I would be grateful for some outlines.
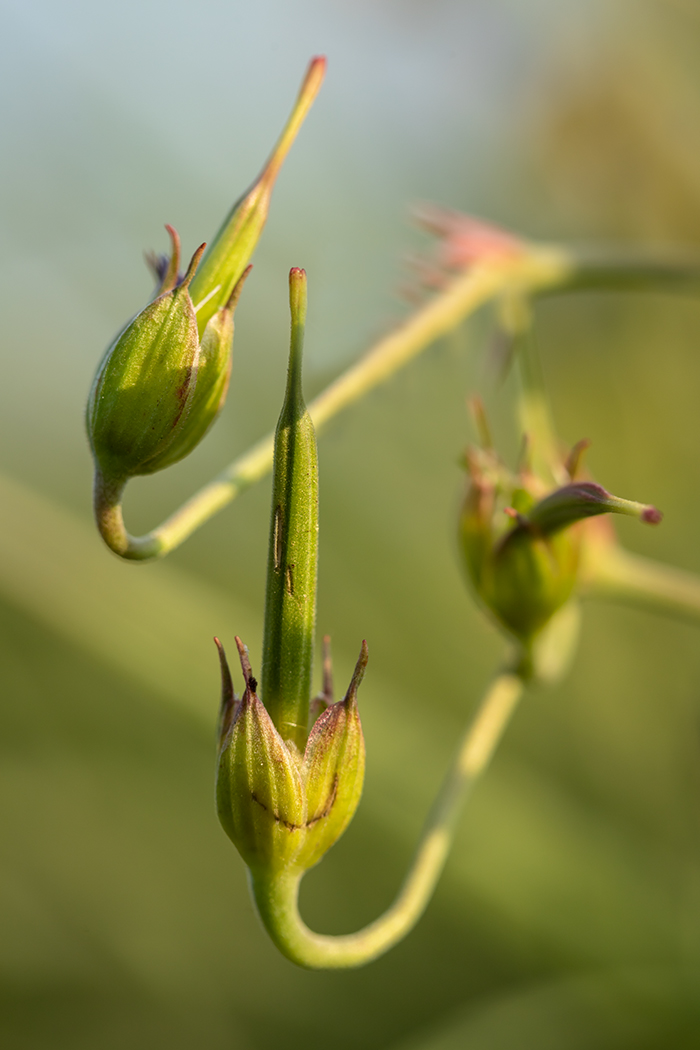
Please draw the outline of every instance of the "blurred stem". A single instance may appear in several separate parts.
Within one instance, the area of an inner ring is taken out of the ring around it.
[[[558,285],[555,291],[564,294],[574,291],[608,291],[671,292],[683,294],[697,294],[700,290],[700,261],[697,256],[683,256],[663,258],[642,257],[588,254],[581,252],[575,256],[575,265],[571,267],[567,278]]]
[[[613,542],[598,549],[587,559],[584,569],[585,593],[590,596],[621,601],[644,609],[679,617],[696,623],[700,622],[700,577],[629,552]]]
[[[520,424],[528,443],[526,450],[529,468],[540,478],[548,478],[556,485],[563,485],[568,479],[561,462],[555,428],[539,355],[533,332],[529,329],[521,333],[517,340],[517,357],[521,381],[521,386],[518,401]]]
[[[484,261],[453,280],[445,289],[413,314],[395,331],[380,341],[309,404],[308,410],[317,432],[334,416],[381,384],[436,340],[450,331],[484,304],[514,286],[529,295],[550,288],[567,279],[573,262],[566,253],[550,249],[533,248],[518,256]],[[119,512],[120,531],[102,535],[112,550],[129,560],[144,560],[165,555],[177,547],[203,524],[244,491],[268,474],[272,468],[274,437],[270,433],[236,460],[158,527],[143,537],[132,537],[126,532]]]
[[[492,683],[465,733],[427,821],[407,877],[395,901],[381,917],[355,934],[336,936],[316,934],[305,925],[298,912],[298,892],[302,875],[296,872],[273,876],[251,872],[251,888],[261,919],[274,943],[285,956],[300,966],[313,969],[353,968],[366,964],[390,949],[412,929],[424,911],[432,895],[452,845],[457,818],[467,793],[487,767],[523,692],[523,680],[517,675],[509,672],[499,674]]]
[[[308,410],[317,432],[337,414],[372,391],[439,338],[447,334],[486,303],[509,295],[524,302],[531,296],[592,289],[618,289],[700,291],[700,265],[692,262],[660,262],[652,260],[582,259],[563,249],[525,244],[520,254],[486,258],[455,278],[438,294],[413,313],[399,328],[381,340],[309,404]],[[119,504],[109,507],[104,516],[110,527],[99,529],[110,548],[127,560],[146,560],[164,556],[181,544],[203,524],[272,470],[274,436],[269,433],[195,494],[158,527],[142,537],[133,537],[126,531]],[[541,418],[546,406],[535,395],[537,377],[531,377],[529,418]]]

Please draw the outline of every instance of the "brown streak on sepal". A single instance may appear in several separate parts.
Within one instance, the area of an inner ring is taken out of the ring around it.
[[[338,796],[339,780],[339,775],[336,773],[333,780],[332,787],[323,811],[308,819],[304,825],[307,829],[329,816]]]
[[[222,312],[234,312],[238,303],[245,282],[253,267],[253,264],[249,264],[235,284],[227,301],[222,308]]]
[[[273,537],[272,541],[274,569],[278,574],[281,568],[283,545],[283,530],[284,526],[283,517],[283,509],[281,504],[278,504],[275,509],[274,516]]]
[[[180,238],[176,230],[170,225],[166,223],[165,227],[171,239],[171,252],[166,269],[163,275],[159,294],[163,294],[172,290],[178,282],[181,252]]]
[[[176,389],[175,393],[176,399],[180,402],[181,408],[179,415],[173,424],[173,430],[176,430],[183,412],[189,406],[189,402],[191,395],[193,381],[196,382],[198,370],[198,363],[188,367],[181,383]]]
[[[340,721],[347,719],[347,707],[346,698],[342,701],[331,705],[322,712],[311,727],[304,754],[305,765],[310,768],[310,761],[312,760],[315,749],[328,750],[328,745],[340,728]]]
[[[342,703],[349,705],[356,701],[357,690],[363,679],[366,669],[368,661],[368,646],[366,640],[362,640],[361,649],[353,674],[349,687]]]
[[[366,647],[363,651],[346,698],[328,708],[312,726],[305,751],[302,775],[305,783],[307,811],[305,839],[299,850],[297,863],[306,868],[313,866],[342,834],[353,816],[361,796],[365,760],[363,735],[356,700],[356,693],[366,661]]]
[[[202,256],[206,248],[206,242],[204,242],[196,249],[192,257],[184,277],[178,287],[181,289],[187,289],[195,274]]]
[[[261,865],[279,870],[293,864],[301,844],[301,833],[307,814],[304,790],[297,757],[285,745],[265,708],[255,693],[256,683],[251,671],[247,651],[238,637],[236,641],[246,682],[245,692],[237,710],[237,715],[220,756],[217,780],[217,809],[224,829],[238,848],[247,864],[253,867]]]
[[[345,700],[329,707],[321,714],[311,729],[304,756],[304,763],[307,794],[307,801],[313,801],[312,784],[317,775],[323,776],[322,767],[330,761],[335,767],[332,782],[316,802],[313,812],[307,816],[307,826],[315,825],[322,819],[330,814],[338,794],[339,771],[342,765],[349,726],[348,721],[351,716]],[[308,800],[308,794],[312,794],[312,799]]]
[[[246,692],[252,691],[254,694],[255,690],[250,690],[250,683],[253,679],[252,670],[247,647],[242,641],[239,636],[235,636],[235,640],[239,655],[242,670],[246,686]]]
[[[339,778],[337,774],[334,778],[330,796],[323,811],[310,819],[306,820],[303,824],[295,824],[283,818],[274,812],[271,812],[268,806],[258,798],[255,792],[251,792],[251,797],[255,803],[261,807],[264,811],[269,812],[276,823],[284,826],[291,832],[305,829],[311,827],[329,815],[337,797]]]
[[[275,812],[271,812],[269,807],[257,797],[256,792],[251,792],[251,799],[266,812],[270,812],[275,823],[280,824],[289,830],[290,832],[299,830],[306,825],[298,825],[284,819]]]
[[[214,641],[217,647],[220,662],[222,690],[218,729],[218,739],[221,746],[237,715],[236,709],[240,702],[235,694],[231,675],[224,648],[219,639],[215,636]]]

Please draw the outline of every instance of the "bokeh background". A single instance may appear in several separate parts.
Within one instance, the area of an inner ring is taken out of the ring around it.
[[[482,215],[534,237],[572,242],[697,246],[700,235],[700,5],[693,0],[258,0],[119,0],[2,0],[0,519],[1,1037],[14,1050],[151,1048],[397,1050],[649,1050],[700,1044],[700,648],[697,628],[619,607],[590,604],[573,672],[562,685],[530,693],[465,814],[445,876],[417,931],[378,963],[352,974],[306,973],[281,959],[261,932],[248,900],[243,865],[218,826],[213,806],[213,735],[219,687],[212,635],[242,635],[259,661],[269,484],[249,492],[162,564],[130,567],[107,554],[90,523],[91,466],[82,424],[83,402],[103,348],[152,291],[141,252],[165,247],[164,221],[178,227],[187,253],[213,233],[231,203],[255,176],[285,118],[310,55],[329,55],[329,77],[280,178],[268,226],[237,316],[234,383],[224,416],[189,461],[129,487],[126,512],[133,531],[146,530],[275,423],[285,377],[288,267],[304,265],[311,281],[306,384],[312,395],[405,314],[403,257],[426,242],[406,221],[410,202],[427,200]],[[514,451],[511,380],[500,384],[489,362],[489,318],[466,325],[329,427],[321,441],[321,550],[319,628],[333,635],[339,683],[348,678],[362,636],[372,654],[361,698],[369,761],[365,797],[349,833],[304,882],[302,909],[311,926],[330,932],[351,931],[380,913],[395,892],[455,739],[501,654],[501,642],[463,587],[454,526],[463,485],[458,457],[470,435],[464,395],[482,390],[504,449]],[[588,294],[540,304],[536,330],[561,436],[593,440],[589,462],[598,480],[621,495],[657,503],[667,516],[658,531],[623,521],[619,533],[630,547],[699,572],[700,304],[686,297]]]

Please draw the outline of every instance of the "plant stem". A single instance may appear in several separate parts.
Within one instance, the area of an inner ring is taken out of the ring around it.
[[[662,263],[652,260],[580,259],[572,253],[554,247],[525,244],[521,254],[486,258],[452,280],[445,289],[410,316],[399,328],[384,338],[307,406],[317,432],[333,417],[380,385],[435,341],[446,334],[488,302],[508,294],[524,297],[591,289],[650,290],[657,288],[695,293],[700,287],[700,267],[696,262]],[[125,529],[120,508],[109,508],[110,528],[105,530],[97,519],[103,537],[110,548],[127,560],[146,560],[165,556],[243,492],[268,474],[272,468],[274,436],[269,433],[195,494],[159,526],[142,537],[132,537]],[[540,411],[543,405],[532,406]]]
[[[302,396],[302,358],[307,301],[306,273],[296,268],[290,272],[291,342],[286,393],[275,436],[273,487],[268,555],[262,671],[262,696],[269,715],[284,740],[292,740],[302,754],[307,740],[315,623],[318,551],[318,470],[315,432]]]
[[[426,303],[395,331],[381,340],[310,403],[308,410],[317,431],[342,410],[361,398],[390,377],[436,340],[453,329],[465,318],[509,288],[517,287],[525,294],[534,294],[567,279],[572,264],[566,253],[546,248],[532,248],[520,256],[487,260],[454,279],[444,291]],[[263,438],[204,487],[163,523],[144,537],[132,537],[126,531],[120,518],[122,533],[118,536],[101,530],[104,539],[114,551],[129,560],[144,560],[165,555],[177,547],[198,528],[244,491],[268,474],[272,468],[274,439],[271,433]]]
[[[407,877],[395,901],[379,919],[354,934],[337,936],[316,934],[305,925],[298,912],[298,893],[301,874],[293,871],[272,877],[251,872],[251,890],[262,921],[276,946],[290,960],[303,967],[314,969],[349,968],[364,965],[387,951],[412,929],[427,906],[451,848],[456,822],[465,796],[487,767],[522,694],[524,681],[517,675],[509,672],[499,674],[491,684],[473,720],[467,729],[427,821]]]
[[[616,600],[649,610],[682,618],[696,623],[700,622],[700,577],[629,552],[612,542],[590,556],[585,564],[583,576],[585,595]]]
[[[683,294],[697,294],[700,289],[700,262],[696,254],[669,254],[667,258],[647,256],[622,256],[612,253],[607,254],[578,252],[576,256],[576,266],[571,268],[568,278],[557,287],[556,292],[565,294],[574,291],[606,291],[673,292]]]

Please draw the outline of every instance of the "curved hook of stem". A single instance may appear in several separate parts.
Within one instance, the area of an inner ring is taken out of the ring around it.
[[[93,491],[93,502],[94,516],[99,532],[106,544],[113,552],[126,560],[149,560],[164,554],[156,530],[141,537],[133,537],[127,532],[123,518],[122,499],[126,481],[110,482],[105,479],[99,470],[95,471]]]
[[[251,891],[261,919],[274,944],[291,961],[303,967],[313,969],[353,968],[369,963],[390,949],[410,931],[422,915],[432,895],[451,848],[457,819],[466,795],[487,767],[523,692],[524,684],[520,675],[505,671],[495,677],[462,739],[427,821],[407,876],[394,902],[380,918],[354,934],[337,936],[319,934],[309,930],[298,911],[298,894],[302,873],[292,872],[271,876],[250,872]]]

